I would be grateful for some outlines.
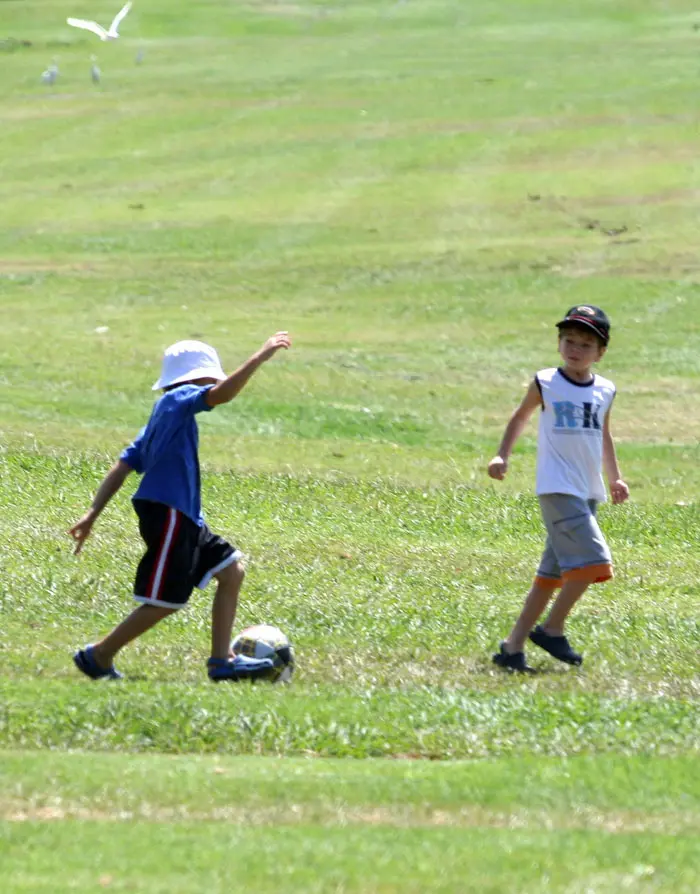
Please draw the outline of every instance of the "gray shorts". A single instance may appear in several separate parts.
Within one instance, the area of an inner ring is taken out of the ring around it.
[[[586,580],[590,583],[612,579],[613,573],[611,553],[599,527],[596,517],[597,502],[570,495],[556,494],[539,495],[542,516],[547,532],[547,539],[536,577],[538,583],[555,587],[570,579]]]

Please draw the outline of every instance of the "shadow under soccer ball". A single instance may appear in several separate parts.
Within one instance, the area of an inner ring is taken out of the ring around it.
[[[240,654],[257,659],[270,658],[275,663],[268,679],[271,683],[287,683],[291,680],[295,667],[295,658],[293,648],[287,636],[278,628],[271,625],[261,624],[243,629],[235,638],[230,646],[234,655]]]

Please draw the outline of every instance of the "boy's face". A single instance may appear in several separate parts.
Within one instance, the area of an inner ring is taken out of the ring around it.
[[[577,372],[584,372],[601,359],[607,349],[595,334],[582,328],[565,327],[560,330],[559,343],[559,352],[566,367]]]

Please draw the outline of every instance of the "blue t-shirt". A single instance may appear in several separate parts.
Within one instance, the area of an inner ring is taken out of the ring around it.
[[[198,453],[198,431],[195,414],[212,409],[206,402],[206,393],[212,386],[199,386],[186,384],[165,393],[155,404],[148,422],[130,446],[123,451],[120,458],[143,477],[133,498],[159,502],[180,511],[201,526],[204,522],[201,509],[201,486]]]

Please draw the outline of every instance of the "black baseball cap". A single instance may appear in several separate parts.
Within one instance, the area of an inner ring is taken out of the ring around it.
[[[578,326],[590,329],[602,340],[603,344],[607,345],[610,337],[610,320],[601,308],[591,305],[577,305],[569,309],[563,319],[556,324],[559,329]]]

